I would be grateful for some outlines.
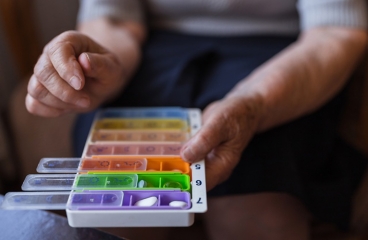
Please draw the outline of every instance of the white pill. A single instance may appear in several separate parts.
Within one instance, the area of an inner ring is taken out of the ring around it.
[[[183,208],[187,206],[187,203],[183,201],[173,201],[169,203],[169,206],[174,207],[179,207]]]
[[[154,196],[152,197],[146,198],[138,201],[133,205],[136,206],[143,207],[147,207],[154,206],[155,205],[158,199],[156,199],[158,198]]]

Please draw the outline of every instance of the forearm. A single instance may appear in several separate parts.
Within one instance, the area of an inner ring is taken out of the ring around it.
[[[137,68],[141,57],[141,46],[146,37],[146,30],[143,24],[132,22],[121,22],[106,18],[98,18],[98,19],[82,22],[77,27],[78,30],[90,37],[95,41],[100,44],[112,53],[114,53],[117,57],[124,70],[123,75],[124,73],[123,79],[129,79]]]
[[[247,106],[253,112],[257,126],[256,131],[262,131],[280,124],[287,122],[310,112],[318,108],[331,98],[342,88],[361,57],[365,51],[367,38],[367,34],[363,31],[333,28],[318,29],[310,30],[303,34],[297,42],[279,54],[255,71],[248,77],[239,83],[226,97],[236,97]]]

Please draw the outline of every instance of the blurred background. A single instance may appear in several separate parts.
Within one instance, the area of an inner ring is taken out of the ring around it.
[[[33,116],[27,113],[24,104],[24,98],[26,94],[26,84],[44,45],[57,35],[64,31],[74,29],[78,8],[78,0],[0,0],[0,194],[4,194],[9,191],[20,191],[21,183],[27,174],[36,173],[36,167],[40,159],[44,157],[72,157],[70,130],[74,120],[72,116],[64,116],[60,118],[49,119]],[[368,56],[361,63],[349,84],[349,95],[344,114],[341,120],[341,135],[368,157]],[[365,177],[354,198],[351,232],[345,233],[338,232],[334,227],[321,223],[316,224],[313,228],[313,239],[368,239],[368,177]]]
[[[60,151],[56,151],[54,156],[65,156],[70,155],[69,149],[65,149],[66,141],[61,142],[60,146],[51,147],[48,143],[51,138],[60,143],[60,131],[47,133],[55,124],[65,120],[45,119],[34,117],[27,114],[24,107],[25,87],[34,65],[44,46],[54,37],[64,31],[74,29],[79,1],[73,0],[65,0],[61,1],[53,0],[0,0],[0,165],[0,194],[12,190],[18,190],[21,179],[26,173],[34,173],[35,169],[31,170],[39,159],[35,160],[45,154],[51,156],[55,149],[61,147]],[[39,140],[47,135],[51,136],[45,140]],[[35,141],[39,144],[28,144]]]

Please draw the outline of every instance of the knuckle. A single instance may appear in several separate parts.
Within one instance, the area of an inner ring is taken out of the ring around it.
[[[59,63],[61,64],[58,64],[57,70],[58,70],[60,77],[66,80],[67,76],[67,75],[70,71],[70,68],[66,65],[68,64],[63,63]]]
[[[50,52],[51,49],[55,48],[55,46],[59,46],[64,42],[70,41],[76,37],[79,33],[77,31],[73,30],[68,30],[70,31],[66,31],[60,34],[56,37],[44,47],[44,52]]]
[[[44,51],[46,53],[51,56],[56,56],[59,52],[59,51],[65,47],[73,48],[73,42],[75,42],[75,40],[78,34],[76,31],[68,31],[61,34],[48,44],[45,46]]]
[[[34,73],[38,80],[40,80],[42,82],[47,82],[54,74],[54,68],[49,64],[44,65],[38,64],[37,64],[34,69]]]
[[[201,144],[198,145],[200,145],[202,149],[207,149],[211,148],[211,141],[209,136],[206,135],[208,134],[199,134],[197,138],[197,142]]]
[[[44,106],[32,97],[33,96],[27,95],[25,103],[27,111],[32,114],[45,117],[57,117],[61,115],[63,110],[54,108],[49,108]]]
[[[34,83],[28,85],[28,93],[34,98],[39,100],[44,99],[46,98],[49,92],[48,91],[45,87],[36,80]]]
[[[70,103],[74,103],[75,101],[75,92],[74,94],[73,90],[67,89],[61,91],[59,97],[60,95],[60,100],[64,101],[62,102]]]
[[[79,34],[77,31],[73,30],[70,30],[66,31],[60,34],[59,36],[60,40],[64,40],[65,41],[75,38],[75,36]]]

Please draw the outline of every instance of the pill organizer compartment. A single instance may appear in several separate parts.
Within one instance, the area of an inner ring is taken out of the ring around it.
[[[180,172],[186,174],[190,174],[190,164],[177,157],[165,158],[154,156],[148,156],[147,158],[128,156],[130,157],[118,156],[104,156],[106,157],[93,156],[95,157],[79,159],[81,158],[64,158],[60,159],[56,158],[42,158],[37,167],[37,172],[42,173],[72,173],[94,171],[116,171],[121,172],[128,171],[169,172]]]
[[[87,149],[85,157],[100,156],[121,155],[125,156],[129,155],[152,156],[152,155],[161,156],[180,156],[180,150],[183,144],[173,143],[159,143],[155,144],[141,143],[133,143],[119,142],[117,143],[108,143],[104,144],[98,143],[92,143],[87,145]]]
[[[144,107],[140,108],[109,108],[100,110],[97,114],[97,119],[108,118],[171,118],[180,119],[186,121],[188,117],[188,113],[185,109],[178,107],[153,107],[155,108],[149,107]]]
[[[70,196],[69,200],[66,206],[67,209],[75,210],[88,209],[100,209],[121,208],[124,196],[124,191],[84,191],[82,192],[72,192]]]
[[[94,130],[92,135],[91,142],[95,143],[108,142],[119,142],[123,141],[128,142],[134,142],[138,141],[145,142],[186,142],[189,138],[189,134],[187,131],[169,130],[154,131],[126,130],[108,130],[103,129],[99,130]]]
[[[125,207],[129,207],[129,209],[135,209],[139,210],[146,209],[176,209],[174,208],[183,209],[189,209],[191,205],[190,200],[190,195],[188,192],[172,191],[124,191],[124,198],[122,206]],[[186,205],[183,207],[173,207],[169,205],[172,201],[177,201],[184,202]],[[144,206],[137,206],[136,202],[143,202],[151,198],[155,198],[158,200],[150,206],[148,205],[153,202],[151,200],[147,204],[140,204]]]
[[[143,190],[141,189],[173,190],[190,191],[191,186],[189,175],[177,173],[164,173],[148,174],[143,172],[135,173],[107,172],[103,172],[99,173],[95,172],[91,172],[87,174],[32,174],[27,176],[22,186],[22,190],[27,191],[42,191],[63,190],[67,191],[74,190],[105,190],[138,189]]]
[[[142,130],[184,130],[188,129],[187,122],[179,119],[103,119],[101,120],[97,120],[93,126],[95,130],[105,129],[109,129],[120,130],[118,129],[135,130],[139,129]]]

